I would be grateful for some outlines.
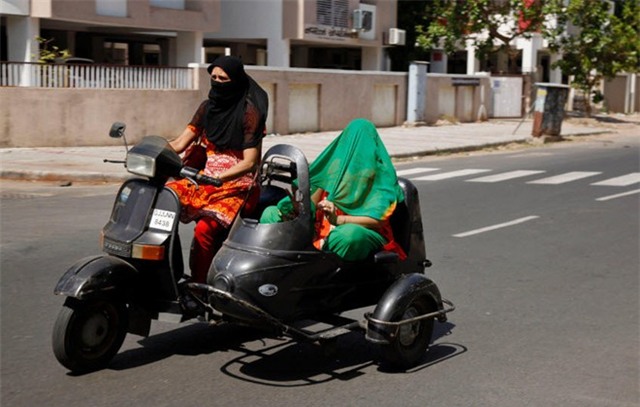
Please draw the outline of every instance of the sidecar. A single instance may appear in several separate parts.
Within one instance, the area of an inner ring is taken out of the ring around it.
[[[381,348],[382,363],[406,369],[419,363],[427,349],[432,335],[434,319],[444,323],[454,306],[442,297],[436,284],[425,275],[425,268],[431,265],[426,258],[419,199],[416,187],[406,179],[398,179],[406,198],[396,209],[391,220],[395,238],[408,255],[402,262],[396,253],[381,251],[361,262],[347,262],[333,254],[318,250],[312,245],[314,231],[311,207],[308,163],[303,153],[291,145],[275,145],[265,154],[260,172],[261,200],[257,210],[237,217],[224,244],[214,258],[206,284],[189,283],[191,290],[204,292],[212,312],[210,318],[273,328],[279,333],[301,341],[323,342],[355,330],[363,331],[366,339]],[[291,196],[297,217],[274,224],[263,224],[258,221],[264,208],[275,204],[286,195]],[[376,306],[359,319],[347,318],[342,313],[371,306]],[[329,327],[321,330],[308,329],[310,321],[318,321]]]

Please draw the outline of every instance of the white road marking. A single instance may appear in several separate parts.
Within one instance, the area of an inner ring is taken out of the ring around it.
[[[626,192],[617,194],[598,198],[597,197],[596,201],[605,201],[622,197],[635,194],[640,193],[640,189],[636,190],[628,191]]]
[[[421,167],[417,168],[412,168],[404,170],[396,171],[397,176],[405,176],[414,174],[418,173],[436,171],[440,169],[438,168],[430,168]]]
[[[528,184],[537,184],[558,185],[602,174],[602,172],[588,171],[575,171],[525,182]],[[520,178],[528,177],[533,175],[545,173],[545,170],[513,170],[506,172],[469,179],[465,182],[493,183]],[[493,171],[488,169],[463,169],[457,170],[408,178],[413,181],[437,181],[483,173]],[[609,186],[622,187],[640,183],[640,172],[634,172],[624,175],[615,177],[592,183],[589,185],[598,186]],[[424,167],[417,167],[396,171],[398,176],[406,177],[418,174],[442,170],[440,168]]]
[[[628,186],[636,183],[640,183],[640,172],[636,172],[625,175],[605,180],[599,182],[593,183],[590,185],[605,186]]]
[[[460,170],[431,175],[421,177],[413,178],[410,180],[421,181],[434,181],[463,176],[475,174],[492,171],[487,169],[466,169],[464,170]]]
[[[507,227],[515,225],[522,223],[539,218],[539,216],[532,215],[534,216],[529,216],[521,218],[511,221],[499,224],[486,227],[465,232],[453,235],[453,237],[460,237],[460,238],[478,234],[493,230]]]
[[[517,170],[499,174],[486,176],[478,178],[467,180],[467,182],[478,182],[491,183],[503,181],[512,179],[517,178],[525,177],[531,175],[543,173],[546,171],[536,170]]]
[[[601,174],[601,172],[594,172],[578,171],[573,172],[569,172],[564,174],[541,179],[527,182],[529,184],[547,184],[556,185],[566,183],[577,180]]]

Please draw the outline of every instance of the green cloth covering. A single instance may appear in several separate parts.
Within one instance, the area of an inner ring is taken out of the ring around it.
[[[354,216],[366,216],[379,220],[387,219],[396,203],[404,201],[404,194],[397,181],[397,175],[388,153],[373,124],[365,119],[354,119],[343,131],[309,166],[311,195],[319,188],[327,192],[327,198],[346,214]],[[288,196],[277,204],[280,214],[285,215],[293,213],[293,206]],[[279,221],[272,216],[270,210],[268,215],[261,218],[261,223],[273,223]],[[315,206],[312,202],[312,213],[315,213]]]
[[[309,168],[312,193],[319,187],[328,193],[327,200],[334,202],[337,207],[347,214],[354,216],[366,216],[379,220],[385,219],[393,208],[395,203],[403,201],[404,197],[402,190],[398,183],[395,170],[388,153],[373,124],[365,119],[354,119],[342,132],[313,162]]]

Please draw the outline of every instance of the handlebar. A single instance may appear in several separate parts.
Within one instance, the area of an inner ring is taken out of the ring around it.
[[[188,166],[184,166],[180,171],[180,176],[186,178],[191,179],[199,183],[211,185],[219,187],[223,184],[223,181],[218,178],[213,178],[201,173],[196,169]]]

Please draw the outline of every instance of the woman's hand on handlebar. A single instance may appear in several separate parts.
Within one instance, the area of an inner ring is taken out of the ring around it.
[[[180,170],[180,176],[190,179],[199,183],[216,186],[217,187],[221,186],[224,183],[221,179],[208,176],[202,173],[196,169],[191,167],[185,166]]]

